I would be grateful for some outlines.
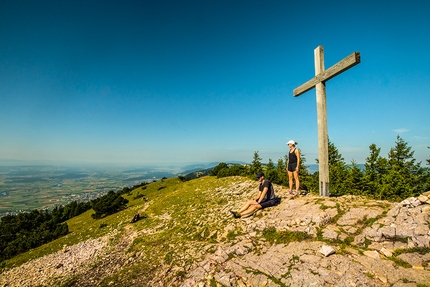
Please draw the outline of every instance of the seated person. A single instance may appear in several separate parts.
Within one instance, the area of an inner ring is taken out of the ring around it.
[[[254,199],[247,201],[243,207],[239,211],[235,211],[229,210],[235,218],[239,218],[249,216],[257,210],[277,205],[275,198],[274,190],[273,186],[269,180],[265,179],[263,172],[258,172],[256,177],[260,183],[259,187],[259,191],[257,195]]]

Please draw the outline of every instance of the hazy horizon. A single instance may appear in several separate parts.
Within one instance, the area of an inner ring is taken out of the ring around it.
[[[348,164],[353,160],[362,164],[369,154],[369,146],[374,143],[381,151],[381,156],[386,157],[398,134],[411,146],[416,160],[423,162],[430,156],[430,133],[430,55],[429,51],[430,0],[393,1],[362,0],[358,3],[339,0],[317,1],[243,1],[164,1],[96,1],[92,0],[56,1],[52,0],[40,1],[0,1],[0,158],[27,160],[46,160],[114,164],[179,165],[198,162],[250,161],[257,150],[263,162],[276,161],[288,152],[287,140],[295,140],[310,165],[318,156],[318,139],[315,88],[296,98],[292,91],[315,76],[314,49],[323,45],[326,70],[354,52],[360,52],[362,62],[326,82],[328,135]]]

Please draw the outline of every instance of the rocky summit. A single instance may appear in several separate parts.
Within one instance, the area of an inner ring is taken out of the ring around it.
[[[258,182],[242,177],[218,178],[208,176],[185,182],[175,179],[162,180],[137,189],[126,196],[131,202],[126,210],[99,220],[92,219],[89,212],[68,221],[71,234],[8,261],[0,276],[0,286],[194,286],[390,286],[430,286],[430,192],[399,202],[378,201],[356,196],[322,197],[310,194],[302,195],[288,195],[286,188],[275,186],[276,195],[281,197],[280,205],[262,210],[247,218],[235,219],[228,211],[239,209],[242,204],[257,194]]]

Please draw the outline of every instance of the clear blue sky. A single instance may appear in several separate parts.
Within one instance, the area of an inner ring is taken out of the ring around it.
[[[310,164],[314,164],[318,153],[315,89],[293,98],[293,89],[314,77],[314,48],[324,45],[326,69],[353,52],[361,52],[361,63],[327,82],[328,135],[347,161],[364,162],[369,153],[369,144],[376,143],[385,158],[399,135],[413,148],[416,159],[424,163],[430,154],[430,58],[430,1],[269,1],[87,1],[33,1],[5,0],[0,2],[0,159],[43,160],[62,160],[80,162],[179,163],[225,161],[250,161],[257,150],[265,163],[270,158],[275,162],[287,153],[286,141],[294,139]]]

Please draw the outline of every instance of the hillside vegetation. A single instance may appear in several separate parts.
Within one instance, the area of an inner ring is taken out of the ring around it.
[[[314,195],[298,196],[288,195],[283,187],[276,185],[275,190],[282,200],[280,205],[263,210],[246,219],[233,219],[229,213],[229,209],[237,209],[247,199],[254,195],[258,186],[258,182],[239,176],[218,178],[214,176],[207,176],[183,182],[178,178],[165,179],[139,187],[122,196],[128,200],[127,208],[117,213],[97,219],[93,218],[94,210],[89,210],[67,221],[69,233],[65,236],[6,261],[0,276],[0,286],[422,286],[430,286],[429,200],[427,194],[399,203],[372,200],[356,196],[343,196],[335,198],[322,198]],[[140,220],[130,223],[136,214],[140,214]]]

